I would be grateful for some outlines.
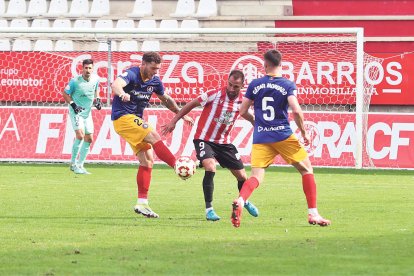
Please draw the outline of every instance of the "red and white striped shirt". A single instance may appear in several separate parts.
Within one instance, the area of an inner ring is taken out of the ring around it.
[[[226,92],[226,87],[221,88],[223,89],[215,90],[201,94],[198,98],[199,103],[204,107],[200,117],[194,139],[198,139],[221,144],[230,144],[230,134],[236,120],[239,116],[239,108],[242,101],[242,94],[240,93],[238,97],[233,100],[229,99]]]

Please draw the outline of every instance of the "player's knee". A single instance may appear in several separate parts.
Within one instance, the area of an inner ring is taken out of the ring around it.
[[[149,143],[153,145],[154,144],[160,140],[161,140],[161,138],[159,134],[154,130],[153,130],[147,134],[144,139],[144,143],[145,142]]]
[[[93,142],[93,138],[91,136],[87,136],[87,134],[84,138],[84,141],[88,143],[92,143]]]
[[[210,171],[215,172],[216,170],[216,164],[214,159],[210,158],[206,159],[205,158],[202,162],[202,164],[206,171]]]
[[[140,165],[150,168],[152,168],[154,163],[154,160],[152,158],[148,158],[139,154],[138,153],[138,158]]]
[[[82,133],[76,133],[76,139],[80,140],[84,140],[85,135]]]

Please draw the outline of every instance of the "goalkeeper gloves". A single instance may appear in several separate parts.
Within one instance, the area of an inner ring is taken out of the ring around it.
[[[70,103],[70,104],[72,108],[75,113],[76,114],[77,114],[84,110],[84,108],[80,106],[76,105],[76,102],[75,104],[72,100]]]
[[[102,103],[100,98],[96,98],[94,106],[95,106],[97,110],[101,110],[102,106]]]

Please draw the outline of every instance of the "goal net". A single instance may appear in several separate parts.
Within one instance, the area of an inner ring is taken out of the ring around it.
[[[364,136],[366,129],[371,87],[364,80],[363,75],[376,75],[375,66],[364,72],[363,63],[370,62],[374,58],[362,54],[362,29],[207,29],[171,30],[167,33],[159,29],[119,30],[89,29],[82,31],[32,29],[28,31],[1,32],[0,39],[0,98],[0,142],[1,148],[0,161],[26,161],[69,162],[74,135],[67,113],[68,108],[63,99],[61,93],[72,77],[81,73],[82,60],[90,58],[95,62],[94,71],[100,78],[100,96],[105,106],[101,111],[93,110],[95,128],[94,139],[87,162],[137,162],[131,150],[115,132],[110,119],[112,95],[110,89],[110,83],[127,68],[140,65],[143,51],[158,50],[164,60],[159,73],[167,91],[181,106],[206,91],[224,87],[229,73],[232,69],[241,69],[246,77],[245,88],[254,79],[264,75],[263,55],[266,50],[277,49],[283,53],[283,75],[296,83],[298,99],[305,112],[306,126],[311,134],[313,143],[307,148],[313,165],[320,166],[359,167],[373,165],[366,150]],[[192,140],[195,130],[179,122],[171,136],[163,137],[174,155],[195,155]],[[250,162],[252,128],[247,121],[239,119],[232,134],[234,143],[239,150],[245,165]],[[146,110],[145,119],[158,129],[175,115],[162,106],[154,95],[150,107]],[[197,121],[200,110],[194,110],[189,114]],[[275,164],[285,164],[281,159],[275,158]],[[297,129],[292,119],[293,131]]]

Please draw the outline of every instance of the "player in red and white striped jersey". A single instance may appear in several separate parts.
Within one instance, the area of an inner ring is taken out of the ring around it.
[[[230,72],[227,86],[219,89],[204,93],[184,106],[169,123],[163,126],[163,135],[173,131],[178,120],[187,114],[193,109],[198,106],[202,106],[203,110],[199,119],[196,132],[194,138],[194,143],[197,154],[197,157],[200,161],[200,166],[204,167],[205,173],[203,180],[203,189],[206,207],[206,219],[213,221],[221,219],[215,212],[212,205],[213,197],[214,183],[213,179],[216,171],[216,159],[221,166],[229,169],[236,178],[238,182],[238,188],[240,192],[244,181],[247,178],[243,163],[241,162],[240,157],[236,148],[230,141],[230,134],[236,120],[239,116],[239,108],[242,101],[242,97],[240,91],[244,83],[244,73],[238,70],[234,70]],[[258,217],[258,209],[250,202],[246,202],[244,206],[252,216]],[[254,119],[252,114],[250,118],[246,117],[253,125]]]

